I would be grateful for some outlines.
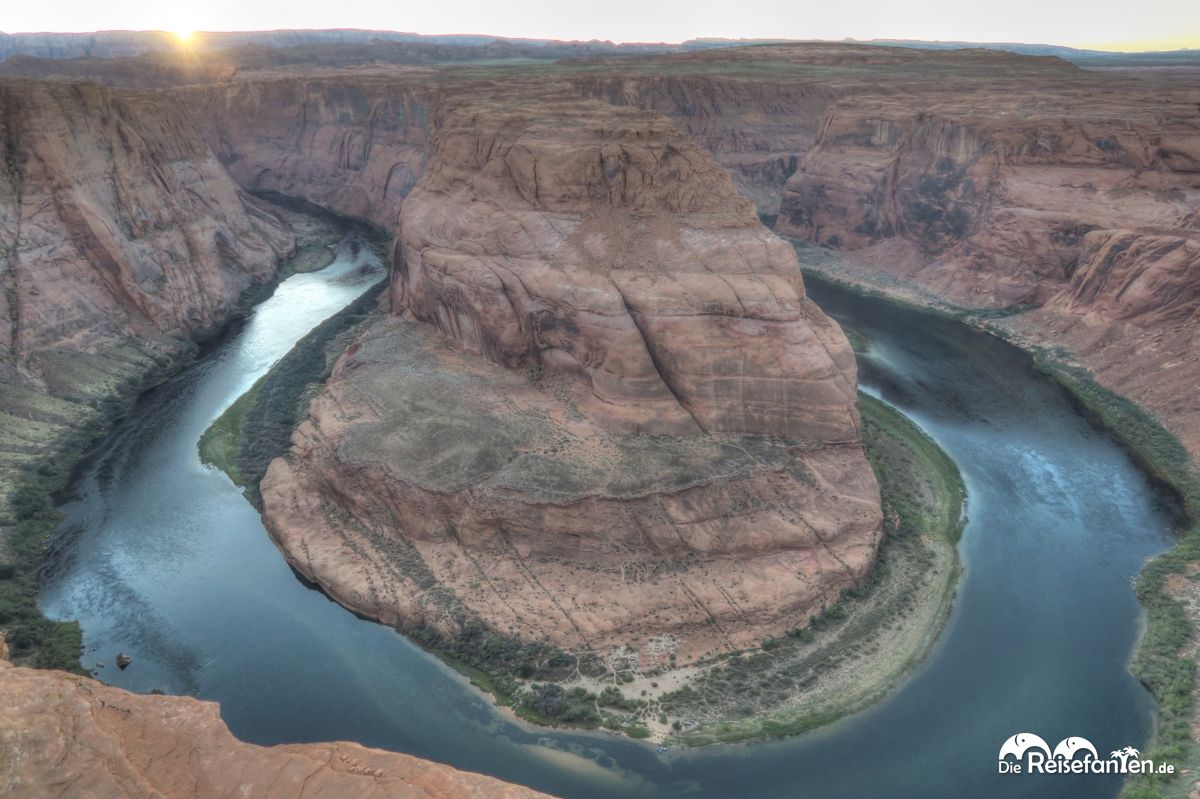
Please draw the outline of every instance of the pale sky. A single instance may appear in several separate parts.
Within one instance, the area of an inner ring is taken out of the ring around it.
[[[83,31],[112,29],[191,31],[350,27],[425,33],[473,33],[540,38],[675,42],[697,37],[828,39],[906,38],[935,40],[1013,41],[1115,49],[1153,49],[1200,48],[1200,0],[916,0],[910,3],[899,0],[649,0],[420,0],[65,0],[6,0],[0,13],[0,31]]]

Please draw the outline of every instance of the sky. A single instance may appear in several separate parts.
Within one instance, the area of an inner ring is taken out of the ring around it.
[[[168,30],[177,32],[295,28],[363,28],[435,34],[476,33],[515,37],[675,42],[698,37],[830,39],[897,38],[988,42],[1011,41],[1126,50],[1200,48],[1200,0],[986,0],[790,0],[519,0],[420,0],[221,0],[9,0],[0,11],[0,31]]]

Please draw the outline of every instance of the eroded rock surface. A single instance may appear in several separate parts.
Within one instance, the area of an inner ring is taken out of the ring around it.
[[[870,573],[880,533],[879,493],[859,441],[853,356],[841,331],[806,298],[792,249],[758,224],[752,205],[709,157],[657,114],[488,84],[445,97],[438,111],[429,168],[404,204],[398,231],[389,320],[379,321],[343,356],[286,458],[274,461],[261,488],[267,526],[295,566],[354,609],[402,626],[452,631],[477,620],[503,635],[603,653],[632,647],[645,662],[680,662],[748,646],[797,626]]]
[[[260,747],[236,740],[221,720],[217,704],[184,697],[132,694],[83,677],[60,672],[13,667],[0,657],[0,793],[15,799],[33,799],[82,797],[122,799],[201,799],[223,797],[322,797],[352,799],[433,799],[542,797],[538,792],[414,757],[343,742]]]
[[[97,406],[137,387],[145,376],[164,369],[195,337],[227,320],[245,289],[272,279],[280,259],[294,248],[294,236],[276,213],[243,193],[214,156],[177,99],[167,95],[112,91],[98,85],[0,80],[0,433],[0,482],[6,495],[23,469],[52,450],[58,438],[76,436],[103,417]]]
[[[430,109],[435,97],[432,72],[416,68],[401,68],[387,75],[294,76],[269,73],[233,83],[193,88],[179,93],[211,147],[232,176],[245,188],[275,192],[306,200],[346,216],[362,219],[386,230],[392,230],[401,202],[423,171]]]
[[[1070,282],[1096,250],[1096,231],[1134,230],[1151,236],[1178,235],[1195,211],[1194,191],[1200,164],[1200,117],[1193,98],[1179,88],[1151,92],[1137,82],[1101,78],[1062,64],[1028,76],[1043,86],[1037,94],[1002,80],[990,85],[948,80],[903,96],[856,96],[836,103],[826,112],[821,135],[786,185],[778,230],[819,244],[868,252],[883,245],[903,243],[901,258],[893,247],[877,258],[880,265],[964,306],[985,307],[1043,304]]]

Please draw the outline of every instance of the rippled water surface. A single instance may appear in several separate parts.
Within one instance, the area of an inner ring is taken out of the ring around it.
[[[1032,371],[1028,358],[1010,347],[953,323],[810,281],[813,295],[830,313],[860,330],[872,343],[861,372],[864,386],[918,420],[958,462],[968,486],[970,519],[960,547],[966,570],[952,618],[935,651],[909,682],[882,704],[820,732],[781,742],[658,756],[647,746],[603,735],[569,735],[533,730],[509,721],[454,675],[396,633],[346,612],[296,578],[269,540],[256,513],[226,477],[199,464],[196,441],[212,420],[312,327],[348,303],[378,277],[355,277],[359,257],[344,248],[335,264],[320,273],[292,277],[210,356],[151,394],[90,459],[76,482],[42,604],[55,617],[81,619],[86,639],[85,665],[102,662],[101,679],[136,691],[162,690],[221,701],[223,717],[238,737],[260,743],[346,739],[420,755],[571,797],[652,796],[737,797],[1096,797],[1116,794],[1113,778],[997,776],[996,759],[1001,742],[1016,732],[1035,732],[1052,743],[1068,735],[1090,738],[1102,752],[1147,742],[1154,705],[1126,668],[1141,618],[1130,582],[1146,558],[1169,544],[1170,518],[1159,497],[1121,451],[1076,414],[1060,390]],[[112,665],[122,650],[135,658],[125,672]]]

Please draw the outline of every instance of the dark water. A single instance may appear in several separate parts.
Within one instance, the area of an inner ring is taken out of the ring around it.
[[[291,278],[224,347],[155,393],[98,450],[76,483],[78,499],[68,505],[53,576],[41,598],[51,616],[81,619],[86,639],[85,665],[103,661],[102,679],[140,692],[156,688],[221,701],[223,716],[238,737],[260,743],[347,739],[424,756],[566,796],[821,797],[1112,796],[1120,786],[1110,778],[1090,776],[997,776],[996,759],[1002,741],[1017,732],[1033,732],[1053,743],[1067,736],[1087,737],[1102,751],[1145,744],[1152,730],[1153,702],[1126,670],[1141,618],[1130,581],[1146,558],[1169,544],[1169,516],[1154,491],[1119,449],[1075,414],[1061,392],[1032,371],[1027,358],[1010,347],[950,322],[814,284],[813,294],[832,314],[856,326],[873,344],[862,370],[865,387],[908,413],[935,436],[960,466],[969,488],[969,523],[960,549],[967,569],[951,621],[928,662],[885,703],[822,731],[789,741],[661,756],[637,743],[600,735],[563,735],[533,730],[506,720],[452,673],[388,629],[354,617],[298,581],[269,541],[256,514],[224,476],[199,465],[195,442],[209,423],[300,336],[367,286],[334,279],[352,267],[344,258],[322,273]],[[123,673],[111,665],[120,650],[135,656]]]

